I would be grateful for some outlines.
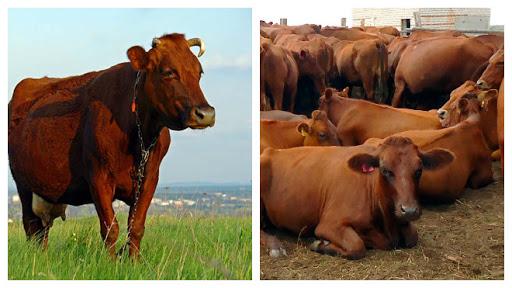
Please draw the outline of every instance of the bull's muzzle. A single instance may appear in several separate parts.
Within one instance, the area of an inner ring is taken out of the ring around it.
[[[421,208],[420,210],[419,206],[415,205],[410,206],[400,205],[400,212],[399,210],[400,215],[400,219],[407,221],[413,221],[419,219],[419,218],[421,214]]]
[[[213,127],[215,123],[215,109],[208,105],[206,106],[198,106],[194,107],[190,110],[189,121],[188,126],[193,129],[203,129],[209,127]]]
[[[439,119],[441,120],[445,120],[447,114],[447,110],[443,109],[439,109],[438,111],[437,109],[437,114]]]
[[[476,83],[477,88],[482,89],[489,89],[489,85],[484,81],[485,80],[479,79]]]

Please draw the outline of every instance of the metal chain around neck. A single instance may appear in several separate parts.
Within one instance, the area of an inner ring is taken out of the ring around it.
[[[130,221],[129,230],[131,228],[136,211],[139,198],[142,191],[142,185],[143,183],[146,165],[149,159],[149,155],[152,149],[156,144],[159,137],[159,134],[151,141],[150,145],[146,149],[142,132],[142,126],[139,115],[136,103],[137,95],[137,91],[140,84],[141,83],[142,73],[138,71],[133,93],[133,102],[135,106],[134,112],[137,129],[138,140],[140,147],[141,154],[139,162],[136,168],[135,181],[135,195],[133,207],[133,212]]]

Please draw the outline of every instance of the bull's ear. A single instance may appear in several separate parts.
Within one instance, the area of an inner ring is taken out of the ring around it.
[[[146,68],[149,61],[148,53],[140,46],[133,46],[127,50],[127,55],[130,61],[133,68],[138,71],[143,70]]]
[[[332,89],[331,88],[327,88],[325,91],[325,98],[328,100],[332,97],[333,93]]]
[[[348,164],[349,167],[353,170],[360,173],[370,173],[374,171],[375,169],[379,167],[379,158],[370,154],[362,153],[363,154],[358,154],[349,159]]]
[[[431,170],[437,169],[449,164],[454,160],[454,155],[451,151],[444,149],[433,149],[424,153],[420,153],[420,158],[422,162],[424,169]]]
[[[297,126],[297,130],[301,135],[305,137],[309,134],[310,134],[310,127],[307,122],[302,122]]]
[[[466,112],[467,111],[469,102],[468,99],[464,98],[460,98],[457,105],[459,110],[462,112]]]
[[[492,100],[497,100],[498,92],[496,89],[491,89],[486,91],[485,91],[478,94],[477,99],[478,99],[480,103],[480,107],[483,109],[487,109],[490,103],[492,106],[496,102]]]
[[[341,97],[348,98],[349,98],[350,89],[348,86],[346,87],[342,90]]]

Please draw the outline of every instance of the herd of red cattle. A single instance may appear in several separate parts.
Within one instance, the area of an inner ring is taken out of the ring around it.
[[[261,243],[272,256],[286,255],[286,251],[273,233],[277,228],[299,235],[313,235],[317,239],[309,246],[313,251],[355,259],[364,257],[367,248],[386,249],[415,246],[419,235],[412,221],[420,218],[422,202],[451,202],[460,197],[467,187],[476,189],[493,182],[492,161],[501,158],[503,172],[503,142],[504,48],[503,35],[468,36],[456,31],[415,31],[404,37],[394,27],[356,27],[352,28],[322,27],[316,25],[284,26],[261,22],[260,27],[260,118],[260,161]]]

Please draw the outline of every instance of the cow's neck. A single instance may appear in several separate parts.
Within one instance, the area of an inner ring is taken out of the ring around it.
[[[140,80],[142,83],[135,88],[136,98],[136,113],[133,113],[134,117],[138,117],[138,125],[137,120],[135,121],[136,127],[135,133],[137,133],[137,141],[140,142],[140,138],[138,129],[140,129],[143,142],[146,149],[156,140],[164,126],[163,126],[158,113],[144,100],[148,98],[146,97],[144,90],[144,85],[145,77],[143,76]]]
[[[148,148],[156,139],[159,135],[164,126],[162,125],[158,115],[152,108],[142,103],[137,106],[139,119],[140,121],[140,127],[142,134],[143,143],[145,148]],[[138,141],[140,141],[139,136],[137,136]]]
[[[333,107],[328,107],[328,112],[327,110],[329,120],[336,126],[338,126],[338,123],[343,113],[343,105],[342,101],[338,101],[334,102],[335,101],[331,100],[333,102],[328,104]]]

